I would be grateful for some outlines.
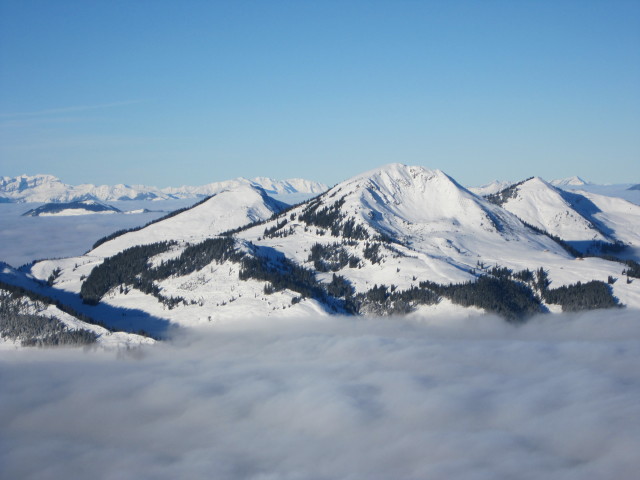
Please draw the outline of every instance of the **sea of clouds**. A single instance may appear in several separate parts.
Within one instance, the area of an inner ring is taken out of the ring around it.
[[[104,479],[489,479],[637,479],[640,463],[640,311],[614,310],[572,315],[541,316],[520,327],[490,316],[438,319],[383,319],[323,318],[288,320],[244,320],[181,333],[168,343],[131,351],[73,350],[0,350],[0,478],[41,479],[81,478]]]
[[[21,214],[42,204],[33,203],[23,204],[0,204],[0,260],[17,267],[35,260],[76,256],[81,255],[91,248],[95,241],[118,230],[141,226],[174,210],[192,204],[195,200],[146,201],[130,201],[110,202],[110,204],[124,211],[147,208],[154,211],[137,214],[99,214],[75,216],[25,217]]]

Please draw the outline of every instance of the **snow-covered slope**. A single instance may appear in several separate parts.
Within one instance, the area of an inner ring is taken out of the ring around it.
[[[155,343],[153,339],[140,335],[123,332],[113,332],[101,326],[79,318],[68,311],[61,310],[59,306],[43,297],[36,292],[40,286],[22,273],[5,264],[0,261],[0,305],[3,309],[4,318],[0,319],[0,324],[4,329],[0,328],[0,348],[19,347],[22,341],[44,340],[45,344],[52,345],[51,339],[52,329],[46,324],[42,325],[38,322],[34,325],[29,324],[29,316],[52,318],[54,322],[58,321],[62,323],[67,331],[88,331],[95,336],[95,344],[105,347],[113,348],[126,347]],[[10,320],[11,313],[27,317],[19,320],[25,324],[14,321],[12,326]]]
[[[553,180],[548,183],[561,190],[579,193],[586,192],[605,196],[621,198],[637,205],[640,205],[640,185],[635,185],[630,183],[620,184],[595,184],[585,180],[577,176],[567,178]],[[508,181],[496,181],[477,187],[468,187],[469,190],[478,195],[485,196],[498,193],[516,183]]]
[[[539,178],[534,177],[488,197],[489,198],[528,223],[544,230],[566,241],[583,253],[594,251],[594,242],[602,242],[609,243],[622,242],[635,248],[640,246],[640,206],[631,203],[619,198],[599,195],[582,191],[575,192],[560,190]]]
[[[560,190],[538,177],[534,177],[519,183],[488,198],[519,217],[526,222],[570,242],[590,242],[597,241],[608,242],[612,240],[597,228],[591,221],[576,210],[573,205],[578,199]],[[581,210],[586,213],[586,207]]]
[[[164,200],[169,199],[206,197],[240,184],[257,186],[274,195],[291,194],[318,194],[326,190],[327,186],[318,182],[301,179],[276,180],[264,177],[259,177],[251,180],[242,178],[226,181],[212,183],[201,186],[170,187],[162,189],[141,185],[126,185],[120,184],[111,186],[107,185],[96,186],[92,184],[72,185],[65,184],[59,179],[51,175],[38,175],[32,176],[23,175],[16,177],[0,177],[0,200],[11,202],[27,203],[32,202],[48,203],[71,202],[92,199],[102,201],[131,200]]]
[[[96,214],[106,214],[123,213],[118,208],[92,200],[85,200],[76,202],[62,203],[48,203],[27,211],[22,216],[70,216]]]
[[[569,183],[561,183],[554,185],[565,191],[580,193],[578,194],[588,193],[611,197],[620,198],[640,206],[640,188],[634,188],[634,184],[630,183],[618,184],[595,184],[588,182],[581,184],[579,182]]]
[[[568,194],[573,206],[586,217],[596,224],[612,238],[630,246],[636,253],[630,257],[640,260],[640,206],[620,198],[601,195],[583,191]]]
[[[164,241],[171,241],[195,243],[229,230],[257,221],[265,220],[286,207],[286,205],[271,198],[260,188],[248,185],[239,184],[234,188],[220,191],[204,201],[177,214],[171,214],[164,219],[153,223],[141,229],[127,233],[103,244],[91,251],[90,255],[104,258],[115,254],[129,247]]]

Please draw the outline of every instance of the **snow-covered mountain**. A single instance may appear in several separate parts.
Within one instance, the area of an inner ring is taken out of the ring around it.
[[[609,197],[620,198],[640,206],[640,188],[634,188],[634,184],[630,183],[620,184],[595,184],[584,180],[579,177],[572,177],[562,180],[556,180],[549,183],[563,190],[580,194],[595,194]]]
[[[560,187],[566,187],[568,186],[573,187],[579,187],[592,183],[584,180],[578,176],[567,177],[569,178],[560,179],[556,179],[549,182],[552,185]]]
[[[561,243],[543,232],[541,227],[531,228],[507,208],[472,193],[441,171],[393,164],[351,178],[303,204],[284,210],[260,189],[239,183],[194,207],[137,230],[108,239],[83,256],[35,263],[25,274],[45,282],[56,271],[52,292],[75,300],[75,307],[85,312],[108,307],[114,311],[138,311],[147,316],[186,325],[251,316],[297,316],[312,312],[375,314],[437,308],[484,308],[512,318],[539,311],[615,305],[613,294],[624,304],[640,307],[640,293],[633,282],[617,281],[626,265],[600,258],[577,258]],[[594,211],[585,216],[590,207],[579,199],[569,202],[562,192],[538,178],[516,185],[514,198],[530,206],[519,212],[523,217],[538,200],[546,206],[537,212],[552,215],[562,206],[571,227],[561,234],[593,230],[604,239],[623,239],[617,228],[626,228],[627,240],[638,230],[640,215],[626,215],[622,204],[615,203],[619,216],[608,224]],[[615,210],[596,199],[602,212]],[[136,325],[135,314],[127,313],[128,321]],[[540,217],[541,226],[554,226]]]
[[[22,216],[69,216],[95,214],[108,214],[123,213],[118,208],[92,200],[79,201],[66,203],[48,203],[27,211]]]
[[[620,184],[595,184],[576,176],[563,179],[558,179],[547,182],[551,185],[561,190],[582,194],[585,193],[591,193],[604,196],[620,198],[640,206],[640,187],[634,185],[630,183]],[[485,196],[495,194],[515,184],[517,182],[507,181],[499,181],[497,180],[485,185],[468,187],[469,190],[478,195]]]
[[[172,196],[163,193],[154,187],[148,187],[140,185],[131,186],[119,184],[114,186],[85,184],[74,186],[66,184],[56,177],[51,175],[23,175],[16,177],[1,177],[0,182],[0,196],[10,202],[29,203],[50,203],[71,202],[87,200],[107,201],[124,200],[145,200],[168,199]]]
[[[537,177],[533,177],[487,197],[491,201],[499,205],[528,223],[566,241],[583,253],[593,252],[599,243],[611,244],[622,242],[634,248],[640,247],[640,232],[638,228],[640,217],[640,206],[631,203],[619,198],[603,196],[582,191],[580,193],[562,190]]]
[[[33,202],[50,203],[70,202],[88,200],[106,201],[129,200],[162,200],[182,198],[195,198],[209,196],[235,185],[243,184],[261,187],[270,194],[282,195],[297,194],[317,194],[326,190],[327,186],[318,182],[301,179],[276,180],[264,177],[259,177],[251,180],[242,178],[228,181],[216,182],[201,186],[168,187],[163,189],[140,185],[127,185],[119,184],[114,186],[85,184],[74,186],[63,183],[60,179],[51,175],[38,175],[32,176],[23,175],[16,177],[0,177],[0,201],[27,203]]]
[[[611,241],[598,227],[578,212],[571,203],[578,199],[555,187],[538,177],[534,177],[518,183],[486,198],[511,212],[531,225],[549,232],[565,240],[574,242]]]

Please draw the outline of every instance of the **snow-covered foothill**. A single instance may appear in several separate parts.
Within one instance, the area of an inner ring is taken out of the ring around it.
[[[621,242],[631,247],[628,253],[633,258],[637,257],[634,251],[640,247],[640,206],[620,198],[601,195],[579,190],[565,191],[551,185],[538,177],[534,177],[518,184],[498,194],[501,206],[531,225],[544,230],[570,243],[580,251],[587,252],[593,248],[594,242],[614,243]]]
[[[597,241],[612,241],[609,237],[587,218],[578,211],[573,205],[578,199],[571,198],[565,193],[538,177],[533,177],[513,187],[513,191],[506,196],[501,206],[533,226],[540,228],[567,241],[582,241],[586,242]],[[586,213],[586,208],[582,208],[583,212]]]
[[[23,313],[37,315],[43,317],[50,317],[63,323],[68,330],[86,330],[98,336],[94,345],[106,348],[125,348],[152,344],[156,341],[149,337],[121,331],[111,331],[99,325],[82,320],[70,313],[63,311],[56,305],[43,299],[34,300],[25,295],[20,297],[20,301],[23,306]],[[0,280],[6,284],[19,287],[27,292],[42,293],[46,290],[31,277],[4,263],[0,263]],[[0,337],[0,348],[20,347],[20,341]],[[16,295],[0,285],[0,295]]]
[[[161,221],[153,223],[139,230],[127,233],[101,245],[90,252],[90,256],[105,257],[111,256],[129,247],[164,241],[173,241],[194,243],[253,222],[265,220],[286,207],[286,205],[268,196],[261,188],[249,185],[239,184],[234,187],[216,193],[206,200],[175,215],[170,216]]]

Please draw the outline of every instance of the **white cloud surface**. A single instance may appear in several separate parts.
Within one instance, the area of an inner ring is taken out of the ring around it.
[[[0,260],[16,267],[37,259],[54,258],[80,255],[89,250],[95,241],[102,237],[121,229],[127,229],[143,225],[164,215],[168,212],[195,202],[191,199],[186,201],[182,200],[172,201],[122,201],[109,203],[124,211],[142,208],[156,210],[148,213],[125,215],[90,215],[67,217],[21,217],[24,212],[41,204],[0,204]]]
[[[186,333],[167,344],[127,354],[100,351],[56,350],[0,351],[0,478],[206,479],[569,479],[636,478],[640,463],[640,312],[619,310],[537,318],[518,328],[490,316],[441,320],[371,320],[338,318],[244,321]]]

